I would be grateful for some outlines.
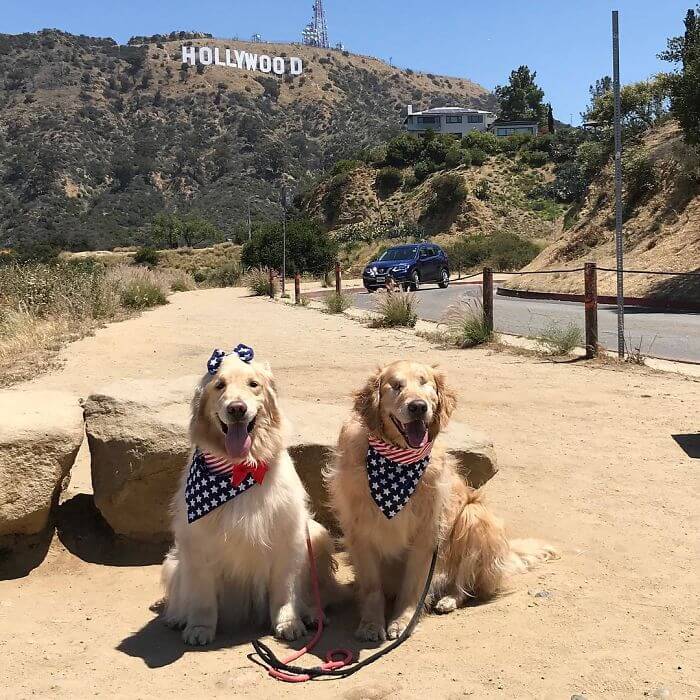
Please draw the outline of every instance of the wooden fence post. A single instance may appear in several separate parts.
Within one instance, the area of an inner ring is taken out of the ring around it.
[[[584,264],[584,292],[585,314],[585,333],[586,357],[590,359],[598,356],[598,314],[597,291],[597,267],[595,262]]]
[[[295,303],[296,305],[300,304],[301,296],[300,283],[301,285],[301,277],[299,273],[296,273],[294,279]]]
[[[270,267],[269,270],[269,296],[274,299],[275,294],[274,293],[274,271],[272,267]]]
[[[492,333],[494,328],[493,289],[493,269],[489,267],[483,268],[482,297],[484,322],[488,330]]]
[[[342,290],[342,284],[341,267],[339,261],[336,261],[335,266],[335,282],[336,294],[340,295]]]

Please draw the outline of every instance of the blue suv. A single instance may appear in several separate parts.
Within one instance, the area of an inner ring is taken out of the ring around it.
[[[375,261],[370,262],[363,271],[363,283],[369,293],[385,286],[389,277],[405,289],[418,290],[423,283],[437,283],[440,288],[447,288],[450,280],[449,261],[444,251],[437,245],[430,243],[420,243],[396,246],[388,249]]]

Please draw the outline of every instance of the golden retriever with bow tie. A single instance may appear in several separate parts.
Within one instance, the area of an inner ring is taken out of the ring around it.
[[[551,546],[531,540],[508,540],[502,522],[485,508],[481,492],[468,486],[460,476],[439,439],[456,405],[456,396],[446,385],[444,375],[433,367],[414,362],[399,361],[377,370],[354,396],[354,414],[341,430],[336,459],[324,474],[333,509],[342,528],[355,573],[361,620],[355,636],[370,641],[397,638],[406,628],[418,604],[434,549],[440,548],[436,571],[429,597],[430,607],[440,613],[450,613],[472,597],[487,599],[502,589],[506,577],[557,556]],[[394,461],[394,481],[389,480],[382,491],[381,474],[367,465],[370,454],[380,462],[383,454],[397,455],[416,463],[406,468]],[[419,476],[411,496],[402,490],[408,471]],[[423,472],[421,458],[428,452],[429,461]],[[393,601],[393,609],[387,619],[387,601]],[[392,496],[390,509],[381,500]]]
[[[213,354],[209,370],[195,390],[191,410],[190,435],[193,451],[173,502],[172,529],[176,543],[164,562],[162,576],[166,592],[165,622],[181,630],[185,643],[202,646],[213,641],[219,621],[268,623],[277,637],[293,641],[304,634],[316,611],[312,599],[307,548],[307,523],[316,559],[322,598],[335,593],[333,545],[327,530],[311,519],[306,493],[284,444],[285,429],[272,373],[268,366],[234,354]]]

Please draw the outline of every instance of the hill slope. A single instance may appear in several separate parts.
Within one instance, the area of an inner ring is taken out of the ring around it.
[[[484,108],[493,106],[493,95],[471,81],[402,71],[376,59],[307,47],[192,38],[192,44],[244,49],[250,52],[301,56],[306,67],[302,76],[282,78],[218,66],[181,69],[181,37],[161,37],[140,45],[119,46],[111,39],[74,36],[50,29],[34,34],[0,36],[0,246],[27,240],[45,239],[76,248],[94,248],[133,242],[136,235],[160,210],[199,211],[230,232],[231,222],[244,217],[251,196],[253,213],[275,210],[282,173],[292,175],[300,188],[327,165],[385,137],[400,125],[400,112],[407,102],[424,107],[454,103]]]
[[[647,133],[638,149],[649,164],[651,176],[624,224],[625,269],[684,271],[700,271],[700,158],[684,144],[680,130],[673,121]],[[578,267],[589,261],[596,261],[600,266],[615,268],[614,176],[610,162],[592,183],[574,224],[540,254],[525,270]],[[700,299],[700,278],[627,275],[625,281],[625,295],[644,296],[675,299]],[[572,275],[541,275],[525,276],[509,282],[508,286],[517,289],[583,293],[581,274]],[[601,273],[599,277],[599,294],[615,295],[615,273]],[[625,187],[625,200],[629,202],[634,176],[628,174]]]

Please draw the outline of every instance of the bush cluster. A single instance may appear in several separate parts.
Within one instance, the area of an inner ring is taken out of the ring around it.
[[[459,272],[487,266],[500,270],[517,270],[528,264],[540,252],[540,248],[534,243],[511,232],[504,231],[489,235],[463,236],[446,248],[452,269]]]

